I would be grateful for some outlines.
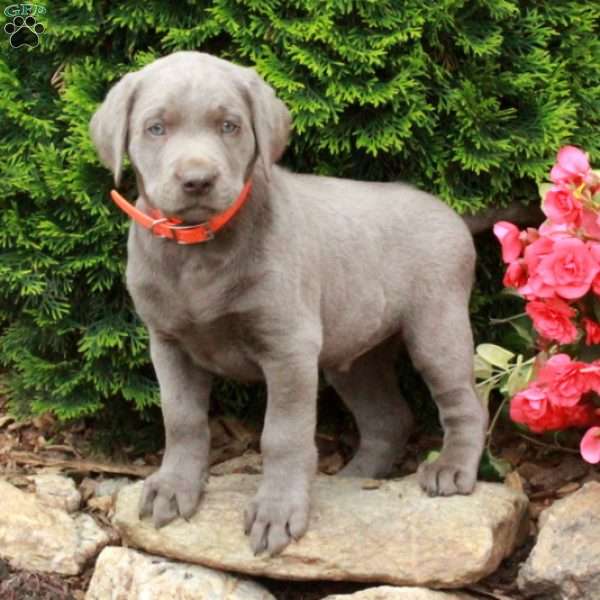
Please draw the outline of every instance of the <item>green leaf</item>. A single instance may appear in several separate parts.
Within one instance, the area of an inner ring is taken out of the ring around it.
[[[509,321],[510,325],[512,326],[528,347],[534,347],[534,335],[533,326],[531,320],[527,317],[521,317],[517,319],[513,319]]]
[[[509,397],[512,397],[527,386],[532,377],[533,372],[533,368],[532,364],[523,366],[519,360],[517,365],[511,373],[506,384],[506,392]],[[519,355],[518,359],[522,359],[521,355]]]
[[[476,353],[474,356],[474,374],[476,380],[485,380],[492,376],[493,372],[492,365]]]
[[[475,389],[483,407],[487,410],[489,403],[489,397],[493,389],[497,388],[497,383],[492,381],[485,384],[480,384],[476,385]]]
[[[494,344],[484,343],[477,346],[476,350],[476,354],[491,365],[504,369],[508,369],[511,360],[514,358],[515,354],[508,350]]]
[[[425,462],[429,463],[433,463],[440,456],[441,452],[438,450],[430,450],[427,454],[425,458]]]

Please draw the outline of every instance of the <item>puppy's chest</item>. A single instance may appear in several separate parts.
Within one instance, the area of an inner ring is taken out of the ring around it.
[[[147,326],[164,337],[176,341],[192,359],[197,364],[212,373],[245,381],[254,381],[261,378],[261,370],[253,360],[251,317],[244,311],[240,310],[233,286],[227,281],[208,282],[203,276],[195,276],[193,272],[174,274],[145,271],[132,274],[128,271],[127,282],[136,310]]]

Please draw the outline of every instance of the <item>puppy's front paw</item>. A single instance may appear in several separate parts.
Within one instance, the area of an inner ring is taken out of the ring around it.
[[[462,462],[445,459],[443,455],[431,463],[425,462],[420,465],[417,474],[418,480],[421,487],[429,496],[448,496],[456,494],[470,494],[475,486],[477,474],[477,467],[467,466]]]
[[[198,476],[191,478],[162,468],[146,479],[144,483],[139,509],[139,515],[140,519],[151,515],[155,527],[159,528],[167,524],[179,516],[187,520],[195,513],[206,482],[206,475]]]
[[[245,533],[250,537],[250,545],[255,555],[265,551],[272,556],[278,554],[293,540],[298,540],[307,530],[309,518],[309,501],[308,494],[303,492],[299,493],[288,492],[264,493],[259,492],[250,503],[245,512]]]

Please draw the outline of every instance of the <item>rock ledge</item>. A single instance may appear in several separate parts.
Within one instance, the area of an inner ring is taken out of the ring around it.
[[[243,509],[256,491],[260,478],[254,475],[230,475],[211,478],[199,510],[189,522],[179,519],[159,530],[155,529],[149,520],[140,521],[137,514],[141,483],[126,487],[119,492],[114,521],[126,544],[160,555],[220,569],[267,577],[301,580],[328,579],[429,587],[458,587],[475,582],[493,572],[504,557],[510,554],[518,540],[528,502],[526,497],[500,484],[478,483],[473,495],[431,499],[421,491],[414,476],[398,480],[382,481],[374,486],[372,480],[318,477],[313,488],[311,521],[308,533],[277,557],[253,556],[242,530]]]

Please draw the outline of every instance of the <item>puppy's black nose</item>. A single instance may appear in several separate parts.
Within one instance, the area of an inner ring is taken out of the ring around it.
[[[218,177],[219,173],[217,166],[207,161],[189,161],[188,164],[180,164],[176,170],[175,175],[181,186],[182,191],[189,195],[203,195],[208,193],[214,185]]]
[[[188,174],[182,178],[182,182],[181,184],[183,191],[188,194],[201,195],[205,194],[212,188],[217,177],[217,173],[211,172],[212,173],[196,174]]]

